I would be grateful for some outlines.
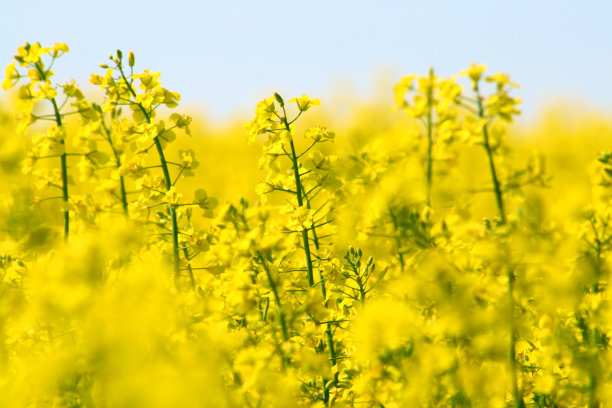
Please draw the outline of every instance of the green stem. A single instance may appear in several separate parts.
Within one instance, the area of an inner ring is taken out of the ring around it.
[[[336,365],[337,359],[334,343],[333,336],[331,329],[331,324],[328,323],[326,327],[326,340],[329,352],[330,360],[330,364],[332,367]],[[321,273],[320,275],[320,282],[319,282],[323,299],[326,307],[329,307],[326,301],[326,289],[325,280]],[[317,250],[319,249],[319,242],[316,231],[316,229],[314,226],[311,230],[313,235],[313,239],[314,245]],[[307,204],[307,208],[311,208],[310,204],[310,200],[306,196]],[[327,388],[326,391],[326,399],[330,398],[329,397],[329,393]]]
[[[591,373],[589,376],[589,399],[588,408],[598,408],[601,406],[600,405],[596,397],[597,380],[595,375]]]
[[[433,94],[433,68],[430,68],[429,75],[429,85],[427,91],[427,102],[428,106],[427,115],[427,137],[428,141],[427,160],[427,193],[426,200],[427,206],[431,207],[431,194],[433,179],[433,160],[432,156],[433,144],[433,127],[432,116]]]
[[[296,186],[296,196],[299,208],[303,206],[303,202],[302,193],[303,189],[301,183],[298,166],[297,157],[293,141],[293,140],[290,141],[292,165]],[[311,256],[309,238],[307,229],[302,230],[302,237],[307,267],[307,275],[309,284],[312,288],[314,286],[313,267],[312,258]],[[285,118],[284,121],[287,131],[290,132],[289,126]]]
[[[62,184],[62,195],[64,206],[64,239],[68,241],[70,220],[68,207],[69,197],[68,186],[67,155],[64,148],[64,152],[60,155]],[[57,126],[61,128],[62,126],[62,117],[55,98],[51,98],[50,100],[53,106],[55,119]],[[40,64],[41,63],[36,63],[34,66],[40,74],[43,82],[47,80],[47,74]],[[63,139],[59,142],[65,146],[65,142]]]
[[[172,235],[173,251],[173,264],[175,275],[175,283],[178,284],[180,273],[180,259],[178,237],[178,225],[177,221],[176,210],[174,206],[168,203],[168,209],[170,213],[172,227],[171,231]],[[154,138],[154,144],[157,149],[163,173],[167,192],[174,186],[170,177],[166,159],[165,158],[159,135]],[[136,100],[136,93],[133,88],[131,82],[128,81],[124,73],[122,65],[118,62],[118,68],[125,83],[126,83],[128,90]],[[132,102],[138,106],[145,117],[147,123],[151,124],[151,118],[149,114],[140,103]]]
[[[309,230],[312,232],[313,238],[313,243],[317,251],[320,248],[318,236],[316,232],[316,228],[314,226]],[[325,282],[322,275],[320,273],[320,286],[323,299],[326,299],[326,291]],[[305,194],[306,201],[306,205],[308,209],[311,209],[311,206],[310,201],[306,195]]]
[[[401,247],[401,240],[398,231],[399,226],[399,222],[396,215],[394,214],[392,209],[390,208],[389,207],[389,212],[393,225],[395,234],[394,235],[394,236],[396,243],[398,257],[399,263],[400,261],[401,272],[403,272],[405,268],[405,263],[403,255],[400,251]]]
[[[168,208],[170,212],[172,233],[173,253],[173,263],[175,274],[175,281],[178,282],[180,271],[180,260],[178,236],[178,226],[176,213],[176,209],[174,205],[168,204]],[[170,177],[168,168],[161,143],[158,136],[154,140],[157,149],[164,176],[166,187],[168,191],[172,188],[172,181]]]
[[[117,151],[112,140],[111,134],[102,117],[101,122],[102,126],[107,136],[107,140],[110,146],[112,151],[115,158],[116,164],[117,169],[119,169],[121,165],[121,161],[120,156]],[[121,175],[119,175],[121,199],[122,206],[125,214],[128,215],[128,204],[126,191],[125,186],[124,177]]]
[[[281,328],[284,341],[286,341],[289,339],[287,327],[285,317],[282,308],[276,284],[272,276],[269,268],[265,259],[260,251],[258,251],[257,254],[261,264],[265,272],[268,279],[269,284],[273,294],[274,299],[277,309],[277,313],[276,313],[279,324]]]
[[[303,195],[304,191],[299,173],[298,159],[292,137],[290,141],[292,167],[296,185],[296,195],[298,206],[303,207]],[[302,230],[302,237],[307,267],[308,280],[310,287],[314,287],[313,269],[313,265],[311,256],[309,239],[308,234],[308,229]],[[330,363],[332,367],[336,365],[337,360],[331,328],[331,324],[327,324],[325,335],[328,350],[330,358]],[[325,306],[328,307],[326,300],[326,296],[325,281],[321,275],[320,283],[323,299]],[[291,134],[290,126],[286,118],[286,111],[282,120],[287,131]],[[315,246],[318,250],[319,245],[314,225],[312,229],[315,240]],[[329,399],[329,389],[324,386],[325,402],[327,403]],[[308,201],[307,208],[310,208],[310,204]],[[334,379],[334,384],[336,383],[336,379]]]
[[[120,176],[120,186],[121,196],[122,206],[126,217],[129,213],[127,199],[127,197],[124,180],[123,176]]]
[[[525,408],[525,404],[522,395],[522,391],[519,390],[517,376],[516,351],[516,330],[514,314],[515,303],[513,294],[514,290],[514,282],[515,278],[513,270],[508,270],[508,299],[510,311],[510,330],[509,339],[508,360],[510,368],[510,373],[512,385],[512,390],[515,408]]]
[[[326,338],[329,351],[330,360],[331,364],[332,367],[336,365],[337,361],[333,339],[333,335],[331,331],[331,324],[327,324],[326,333]]]
[[[506,223],[506,218],[501,187],[497,174],[493,156],[493,152],[490,145],[487,122],[484,123],[482,129],[484,141],[484,147],[486,151],[495,194],[498,211],[500,219],[502,225]],[[482,101],[482,97],[479,92],[478,83],[476,83],[475,88],[478,104],[478,115],[480,119],[485,119],[483,102]]]
[[[362,304],[362,307],[365,307],[366,299],[366,292],[365,287],[358,270],[354,264],[353,266],[354,271],[356,278],[356,282],[359,288],[360,299]]]
[[[192,290],[195,290],[196,286],[195,277],[194,279],[193,269],[190,262],[187,263],[187,268],[189,275],[191,283]],[[185,257],[185,259],[189,260],[188,251],[185,247],[183,250],[183,253]]]
[[[69,228],[70,220],[68,206],[69,199],[68,184],[67,157],[65,150],[60,157],[61,162],[62,190],[62,195],[64,206],[64,237],[66,241],[69,236]],[[54,110],[56,121],[58,127],[62,127],[62,122],[61,117],[55,98],[52,98],[51,100]],[[65,146],[65,142],[62,138],[61,144]]]

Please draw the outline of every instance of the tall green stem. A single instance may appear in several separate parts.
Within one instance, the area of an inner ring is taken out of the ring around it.
[[[269,284],[272,291],[277,310],[276,313],[278,322],[281,327],[283,338],[285,342],[289,339],[287,327],[285,317],[282,308],[276,284],[271,274],[270,270],[266,261],[264,257],[260,251],[258,251],[257,255],[262,266],[265,272],[268,279]]]
[[[493,156],[493,152],[490,143],[487,123],[485,122],[482,127],[483,137],[484,138],[483,143],[487,156],[494,189],[499,216],[502,225],[506,223],[506,218],[501,187],[497,174]],[[478,114],[479,118],[485,120],[484,107],[477,83],[476,82],[475,89],[477,98]]]
[[[64,152],[60,155],[62,184],[62,196],[64,207],[63,214],[64,212],[64,239],[67,240],[69,236],[69,230],[70,220],[68,206],[69,199],[68,184],[68,176],[67,155],[64,148]],[[55,98],[50,99],[54,110],[55,120],[58,127],[61,128],[63,124],[61,115],[58,107]],[[36,69],[40,74],[43,81],[47,81],[47,73],[42,66],[40,62],[35,64]],[[65,147],[65,142],[63,139],[59,142]]]
[[[168,204],[168,208],[170,212],[171,220],[173,251],[173,263],[175,274],[175,281],[178,281],[180,270],[180,260],[178,236],[178,226],[175,206]],[[158,135],[154,140],[159,156],[167,191],[169,191],[172,187],[172,181],[170,177],[167,164],[161,143]]]
[[[510,311],[510,332],[509,337],[508,360],[510,371],[512,386],[512,390],[515,408],[525,408],[525,404],[523,398],[521,389],[519,391],[517,376],[516,351],[516,327],[514,313],[515,306],[514,295],[514,283],[515,277],[514,272],[511,268],[508,272],[508,300]]]
[[[173,249],[173,264],[175,276],[175,281],[178,285],[178,281],[180,274],[180,258],[178,236],[178,225],[176,213],[176,208],[168,202],[167,207],[170,213],[171,223],[171,229]],[[171,189],[173,184],[171,179],[161,143],[159,139],[160,133],[154,139],[154,143],[156,147],[160,161],[161,166],[164,176],[165,183],[167,192]],[[118,68],[125,83],[129,91],[136,100],[136,93],[131,84],[127,79],[125,75],[121,64],[119,62]],[[134,102],[139,108],[145,117],[147,123],[151,125],[151,116],[140,103]]]
[[[518,384],[516,364],[516,329],[514,315],[515,302],[513,293],[514,291],[514,282],[515,278],[513,270],[508,270],[508,299],[510,311],[510,328],[508,354],[508,361],[510,368],[512,386],[512,390],[515,406],[517,408],[525,408],[525,404],[522,396],[522,392],[519,389]],[[505,224],[507,220],[505,214],[503,198],[501,186],[497,174],[489,138],[488,128],[484,111],[483,99],[479,91],[478,82],[474,87],[477,100],[478,114],[479,118],[486,121],[482,126],[483,138],[483,143],[487,156],[495,194],[497,206],[501,225]]]
[[[320,246],[319,244],[319,240],[316,232],[316,228],[314,226],[309,230],[312,232],[313,238],[313,243],[316,250],[319,250]],[[320,277],[320,282],[319,282],[323,299],[326,299],[326,289],[325,282],[323,278],[323,276]],[[305,195],[304,197],[306,200],[306,207],[311,210],[311,206],[309,198]]]
[[[303,207],[303,198],[302,194],[303,190],[299,173],[298,162],[293,140],[290,141],[292,166],[296,185],[296,194],[297,202],[299,207]],[[302,238],[307,267],[307,276],[309,284],[312,288],[314,286],[313,267],[312,258],[311,256],[309,238],[307,229],[302,229]],[[289,126],[285,118],[284,123],[288,132],[290,132]]]
[[[303,193],[304,191],[301,181],[298,164],[298,159],[293,141],[291,138],[290,142],[292,166],[296,185],[296,195],[298,206],[302,207],[304,205],[303,198],[307,199],[307,208],[310,208],[310,203]],[[308,280],[311,287],[314,287],[313,266],[309,238],[307,229],[302,230],[302,237],[307,267]],[[333,334],[331,328],[331,324],[328,323],[325,332],[326,340],[331,366],[335,366],[337,362],[337,358],[333,338]],[[321,291],[325,305],[327,308],[325,282],[322,276],[319,283],[321,286]],[[326,403],[329,399],[329,389],[324,383],[324,395]],[[287,131],[291,134],[289,123],[287,122],[286,113],[283,122]],[[315,246],[318,250],[319,245],[315,230],[313,225],[312,231],[315,238]],[[334,377],[334,383],[337,381]]]
[[[589,381],[588,388],[589,394],[588,396],[589,400],[588,404],[588,408],[597,408],[601,407],[596,397],[597,381],[596,377],[592,372],[589,376]]]
[[[433,82],[434,76],[433,68],[430,68],[429,75],[429,82],[427,92],[427,104],[428,108],[427,113],[427,137],[428,141],[427,160],[427,193],[426,202],[428,206],[431,206],[431,194],[433,179],[433,159],[432,155],[433,145],[433,121],[432,116],[433,94]]]
[[[116,165],[118,169],[121,167],[121,161],[120,156],[117,151],[112,140],[111,132],[106,125],[102,117],[101,122],[104,131],[107,137],[107,140],[110,146],[116,161]],[[119,175],[120,187],[120,198],[122,205],[123,210],[125,215],[128,216],[128,206],[127,195],[125,187],[124,177],[121,175]]]
[[[68,178],[67,155],[64,148],[64,150],[60,157],[61,162],[62,190],[62,194],[64,206],[64,238],[67,240],[69,236],[69,228],[70,220],[68,206],[69,197],[68,186]],[[54,110],[56,122],[58,127],[62,127],[62,121],[61,117],[55,98],[52,98],[51,100]],[[65,146],[65,142],[62,138],[61,144]]]

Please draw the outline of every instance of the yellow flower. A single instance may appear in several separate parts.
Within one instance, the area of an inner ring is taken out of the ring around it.
[[[182,194],[181,194],[177,192],[175,187],[171,187],[165,194],[166,199],[168,203],[174,206],[178,205],[179,204],[182,197]]]
[[[491,82],[496,83],[499,92],[505,85],[508,85],[515,88],[519,88],[519,85],[517,83],[510,81],[510,77],[508,74],[502,73],[496,73],[489,76],[486,79],[487,82]]]
[[[409,117],[417,118],[426,115],[428,110],[428,98],[424,95],[418,94],[413,97],[413,105],[406,106],[406,111]]]
[[[297,98],[297,97],[290,100],[289,102],[296,102],[300,111],[307,111],[311,106],[316,105],[320,105],[320,101],[317,99],[312,99],[307,95],[302,95],[301,97]]]
[[[50,81],[46,81],[41,85],[40,85],[36,99],[38,100],[45,99],[51,99],[56,97],[57,95],[57,91],[56,89],[52,87],[52,85]]]
[[[95,171],[95,167],[91,160],[90,160],[83,155],[80,160],[76,166],[79,170],[79,181],[83,182],[91,179]]]
[[[486,107],[487,115],[492,116],[497,116],[501,119],[508,122],[512,122],[514,116],[519,114],[522,112],[516,107],[521,103],[521,99],[511,97],[504,91],[491,95],[486,101]]]
[[[427,95],[429,91],[433,89],[436,85],[437,80],[437,76],[435,74],[431,73],[427,76],[425,76],[419,77],[417,82],[418,84],[418,92],[423,93],[421,94]]]
[[[393,88],[394,100],[397,108],[400,109],[407,105],[405,98],[406,94],[409,90],[413,90],[413,83],[417,76],[413,74],[408,76],[403,77],[397,84],[395,84]]]
[[[252,120],[245,126],[249,134],[248,144],[253,143],[258,135],[270,130],[275,126],[274,118],[277,115],[274,101],[276,100],[273,96],[258,103],[255,112],[255,118]]]
[[[158,80],[161,74],[158,72],[152,73],[147,69],[145,69],[142,74],[134,74],[132,79],[140,79],[140,88],[144,90],[145,89],[154,89],[160,86],[162,84]]]
[[[175,92],[171,92],[165,89],[164,88],[163,97],[163,103],[169,108],[173,108],[177,106],[178,106],[178,101],[180,101],[181,97],[179,93]]]
[[[209,236],[205,233],[201,232],[197,232],[192,235],[189,239],[190,244],[193,250],[202,251],[200,252],[208,251],[210,245],[209,240]]]
[[[75,98],[78,100],[80,100],[84,98],[84,96],[81,90],[79,89],[74,80],[70,82],[62,85],[60,85],[63,89],[64,93],[66,96]]]
[[[305,131],[305,137],[311,139],[316,142],[327,141],[333,141],[335,137],[335,133],[327,130],[326,126],[319,126],[314,128],[310,128]]]
[[[64,43],[60,43],[56,42],[53,47],[51,47],[50,51],[50,55],[55,58],[56,58],[60,56],[69,51],[69,49],[68,45]]]
[[[463,76],[469,76],[469,77],[474,84],[478,82],[482,77],[483,73],[489,68],[486,65],[482,64],[472,63],[470,67],[461,72],[462,77]]]
[[[8,90],[17,84],[21,76],[16,67],[16,62],[13,62],[7,66],[5,70],[5,78],[2,83],[2,87],[4,90]]]
[[[276,111],[275,105],[274,102],[274,97],[270,97],[270,98],[265,99],[257,104],[256,111],[255,109],[256,116],[271,117]]]
[[[438,83],[439,92],[438,95],[440,99],[438,106],[438,111],[447,111],[458,99],[462,91],[462,87],[455,82],[455,78],[453,77],[447,79],[441,79]]]
[[[43,75],[39,70],[35,68],[32,68],[28,70],[28,79],[29,77],[32,82],[40,82],[44,80]],[[50,76],[53,74],[52,72],[49,72],[51,75],[47,75]]]
[[[190,131],[189,126],[192,120],[192,118],[186,115],[182,115],[175,113],[174,113],[169,117],[170,122],[174,123],[178,128],[183,129],[188,135],[192,135]]]
[[[104,81],[104,79],[102,76],[95,74],[94,75],[92,72],[91,77],[89,82],[95,85],[103,85]]]
[[[295,209],[291,215],[291,220],[288,226],[291,230],[296,231],[301,231],[312,228],[314,224],[314,210],[309,209],[304,206],[302,206]]]
[[[180,162],[180,168],[183,170],[182,175],[185,176],[193,176],[195,175],[192,170],[199,167],[199,163],[195,156],[195,152],[191,149],[186,150],[179,150]]]
[[[25,67],[29,64],[35,64],[39,62],[42,54],[47,53],[50,49],[47,47],[42,48],[39,42],[32,44],[27,43],[23,46],[18,47],[17,53],[14,57],[21,66]]]

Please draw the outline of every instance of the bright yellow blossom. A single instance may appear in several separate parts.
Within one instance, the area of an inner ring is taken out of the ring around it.
[[[289,102],[296,102],[297,105],[300,111],[306,111],[311,107],[316,105],[320,105],[320,101],[317,99],[312,99],[307,95],[302,95],[302,96],[298,98],[298,97],[290,99]]]
[[[4,90],[8,90],[16,85],[21,77],[21,76],[16,67],[16,62],[13,62],[7,66],[5,70],[5,77],[2,83],[2,87]]]

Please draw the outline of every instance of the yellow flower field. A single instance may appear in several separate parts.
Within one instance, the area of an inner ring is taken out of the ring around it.
[[[385,407],[612,407],[612,311],[608,291],[612,245],[612,150],[612,114],[582,112],[558,105],[529,125],[515,125],[522,106],[512,77],[475,63],[452,76],[442,77],[432,70],[403,77],[388,92],[395,104],[376,102],[355,104],[347,115],[337,119],[333,106],[313,95],[262,95],[249,122],[210,127],[197,112],[181,111],[180,94],[162,87],[163,74],[146,70],[133,53],[117,51],[90,74],[97,94],[84,93],[76,82],[55,83],[68,44],[19,46],[13,63],[6,68],[0,110],[0,232],[0,407]]]

